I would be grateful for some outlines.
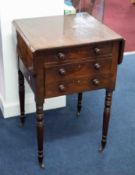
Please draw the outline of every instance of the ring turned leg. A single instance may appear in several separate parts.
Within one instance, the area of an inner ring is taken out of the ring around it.
[[[107,135],[109,123],[110,115],[111,108],[112,98],[112,93],[113,95],[112,91],[106,91],[105,104],[104,113],[103,118],[103,122],[102,137],[101,144],[99,150],[101,153],[103,151],[106,145],[107,139]]]
[[[21,71],[19,69],[18,73],[19,83],[19,95],[20,109],[20,127],[23,127],[25,122],[26,117],[25,116],[25,108],[24,110],[25,106],[24,108],[25,104],[25,92],[24,81],[24,77]]]
[[[44,115],[43,110],[43,102],[36,102],[36,113],[37,129],[37,134],[38,150],[38,158],[39,164],[41,168],[44,168],[45,166],[43,162],[43,156],[44,158],[43,154],[43,150],[44,134],[44,123],[43,119]]]
[[[78,93],[78,97],[77,110],[77,116],[80,116],[80,112],[82,107],[82,93]]]

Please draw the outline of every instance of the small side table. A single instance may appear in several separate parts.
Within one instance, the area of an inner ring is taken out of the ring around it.
[[[36,110],[37,130],[38,154],[39,165],[44,168],[43,159],[43,148],[44,124],[43,120],[44,118],[43,107],[44,99],[47,98],[70,94],[74,93],[78,93],[78,109],[77,114],[80,114],[81,106],[82,92],[101,89],[106,89],[105,105],[104,109],[102,137],[100,151],[102,151],[105,147],[107,139],[107,134],[109,122],[112,98],[112,94],[115,88],[117,69],[117,65],[121,63],[122,61],[124,46],[124,42],[123,38],[98,21],[87,13],[80,13],[76,15],[62,16],[46,17],[16,20],[13,22],[16,29],[17,37],[18,72],[19,76],[19,86],[20,108],[21,115],[20,116],[22,126],[25,121],[24,98],[25,94],[24,81],[24,77],[28,82],[35,95]]]

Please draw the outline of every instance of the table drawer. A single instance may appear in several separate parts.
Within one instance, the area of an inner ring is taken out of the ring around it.
[[[104,56],[109,57],[107,56],[112,56],[112,43],[106,42],[108,43],[97,44],[82,46],[67,48],[58,49],[56,50],[46,51],[44,59],[45,59],[45,64],[59,64],[64,62],[68,62],[72,60],[73,61],[77,60],[81,60],[89,58],[99,58]]]
[[[82,62],[71,64],[62,65],[58,66],[53,66],[45,69],[45,78],[48,83],[53,83],[55,81],[71,79],[79,77],[83,77],[91,75],[100,74],[107,74],[111,72],[112,63],[112,59],[111,58],[109,59],[99,60]]]
[[[65,95],[73,93],[75,93],[79,92],[92,90],[104,88],[108,88],[113,85],[111,77],[108,73],[108,75],[104,75],[92,76],[80,78],[75,78],[71,80],[63,81],[59,81],[52,83],[50,83],[46,82],[45,87],[45,96],[48,97],[53,97],[58,96]]]

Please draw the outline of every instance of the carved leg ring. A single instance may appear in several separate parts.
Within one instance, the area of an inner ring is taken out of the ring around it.
[[[77,116],[80,116],[80,112],[82,107],[82,93],[78,93],[78,97],[77,110]]]
[[[103,151],[106,145],[107,139],[107,135],[109,123],[110,115],[111,108],[112,98],[112,92],[110,91],[106,91],[105,104],[104,113],[103,118],[103,122],[102,137],[101,144],[99,150],[101,153]]]
[[[24,77],[21,71],[19,69],[18,73],[19,85],[19,94],[20,108],[20,127],[23,127],[25,122],[26,117],[25,116],[25,108],[24,110],[25,106],[24,108],[25,104],[25,92],[24,81]]]
[[[43,103],[37,103],[36,106],[36,112],[37,128],[37,134],[38,150],[38,158],[39,164],[41,168],[44,168],[45,166],[43,162],[43,156],[44,158],[43,154],[43,150],[44,134],[44,123],[43,116],[44,118],[43,107]]]

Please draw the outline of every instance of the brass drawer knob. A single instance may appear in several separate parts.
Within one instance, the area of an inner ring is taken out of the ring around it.
[[[64,92],[66,89],[64,85],[62,84],[59,85],[59,90],[62,92]]]
[[[65,58],[65,54],[64,54],[61,52],[58,53],[58,57],[60,60],[64,60]]]
[[[101,50],[102,49],[96,48],[94,48],[94,52],[97,54],[100,54]]]
[[[100,84],[100,81],[97,79],[93,79],[92,81],[95,86],[96,84],[96,86]]]
[[[66,70],[64,68],[60,68],[59,70],[59,74],[62,75],[66,75]]]
[[[101,66],[99,63],[95,63],[94,66],[95,69],[98,70],[102,67]]]

